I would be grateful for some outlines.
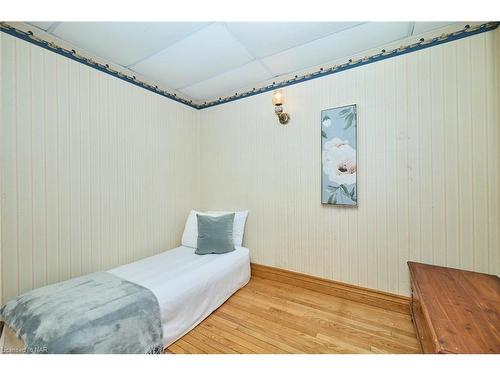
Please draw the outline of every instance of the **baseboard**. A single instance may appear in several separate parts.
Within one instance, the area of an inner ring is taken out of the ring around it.
[[[388,310],[406,314],[410,314],[410,298],[394,294],[371,289],[326,279],[268,266],[252,263],[251,266],[252,276],[269,279],[315,291],[378,307]]]

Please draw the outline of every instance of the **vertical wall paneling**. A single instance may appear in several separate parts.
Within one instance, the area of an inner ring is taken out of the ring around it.
[[[471,55],[470,40],[465,39],[460,45],[461,48],[457,48],[457,67],[456,88],[458,92],[457,109],[458,145],[458,175],[459,181],[458,185],[459,195],[459,252],[460,268],[473,269],[473,241],[474,232],[473,209],[473,199],[474,195],[473,186],[473,170],[474,140],[475,136],[472,125],[471,90],[472,77],[471,76]]]
[[[16,95],[4,95],[16,85],[16,44],[8,40],[7,36],[2,35],[2,120],[2,169],[2,206],[2,276],[3,298],[14,295],[19,294],[18,255],[18,223],[17,200],[17,168],[16,99]]]
[[[471,82],[471,108],[477,108],[471,114],[472,132],[471,144],[472,152],[472,191],[474,196],[472,212],[471,216],[473,232],[473,259],[474,269],[483,272],[488,272],[488,251],[483,251],[480,249],[488,249],[488,225],[483,222],[483,218],[488,216],[488,188],[487,179],[488,168],[487,149],[488,145],[487,136],[487,109],[488,111],[486,96],[486,71],[484,62],[486,58],[486,43],[484,39],[477,43],[471,43],[470,48],[471,62],[470,60]]]
[[[0,178],[0,304],[3,299],[3,290],[1,273],[2,271],[2,250],[3,246],[2,233],[2,209],[4,197],[3,192],[3,184]],[[4,88],[3,84],[2,69],[2,64],[3,62],[1,54],[0,57],[0,116],[2,112],[3,104],[2,93]],[[0,147],[4,145],[2,141],[3,131],[1,125],[0,128]],[[4,161],[0,153],[0,170],[4,165]],[[2,50],[2,40],[3,36],[0,34],[0,53]]]
[[[80,111],[77,120],[82,124],[88,124],[85,126],[80,126],[80,136],[79,140],[80,146],[80,153],[79,157],[80,165],[80,226],[80,232],[81,236],[80,241],[80,265],[82,274],[88,274],[93,269],[92,256],[92,214],[91,175],[92,168],[91,159],[91,151],[92,147],[91,140],[90,103],[91,99],[90,82],[90,78],[91,72],[88,67],[79,66],[78,85],[80,91],[79,102]],[[122,263],[119,258],[118,263]],[[121,216],[119,212],[119,220]]]
[[[416,185],[418,186],[418,194],[420,198],[419,212],[420,222],[420,249],[419,247],[420,260],[425,263],[433,263],[433,242],[434,232],[438,229],[433,224],[434,213],[433,202],[433,196],[436,186],[433,180],[433,176],[434,162],[432,144],[435,132],[439,133],[439,128],[432,128],[433,118],[437,116],[432,111],[431,71],[435,68],[431,66],[431,51],[427,49],[418,52],[415,57],[418,65],[417,71],[418,87],[417,85],[419,121],[417,125],[417,131],[419,163],[418,178]]]
[[[47,266],[46,262],[47,256],[47,239],[46,234],[47,230],[46,219],[46,185],[45,152],[46,154],[45,133],[46,126],[45,121],[45,95],[44,86],[45,82],[44,73],[44,50],[32,48],[30,66],[31,70],[30,74],[31,78],[31,136],[32,190],[33,207],[32,218],[33,231],[32,235],[33,257],[33,285],[45,285],[47,282]]]
[[[397,269],[399,260],[398,255],[398,237],[390,233],[397,233],[398,216],[397,203],[397,199],[391,199],[391,191],[385,191],[385,201],[387,201],[386,220],[387,245],[386,248],[386,269]],[[393,181],[397,181],[397,160],[395,156],[397,148],[397,127],[389,125],[396,123],[396,111],[386,111],[385,116],[385,129],[384,136],[386,140],[385,162],[386,176],[387,180]],[[390,103],[395,103],[395,88],[398,79],[394,73],[396,69],[396,60],[392,59],[389,64],[384,65],[384,75],[386,79],[384,83],[384,98]],[[394,290],[398,290],[398,273],[394,272],[386,272],[387,282],[387,289]],[[395,254],[395,256],[390,256],[390,254]]]
[[[45,153],[43,156],[45,163],[45,190],[46,210],[45,214],[46,224],[46,251],[47,283],[53,283],[61,280],[59,273],[59,205],[58,193],[59,191],[58,176],[58,137],[57,114],[57,59],[56,55],[44,52],[44,88],[45,110],[44,121],[46,125],[44,134],[45,148]],[[5,220],[9,219],[9,215],[4,215]]]
[[[69,107],[69,97],[70,93],[69,86],[69,59],[60,59],[58,58],[56,62],[57,101],[57,163],[58,175],[57,184],[59,188],[58,195],[58,208],[59,212],[58,231],[58,241],[59,277],[64,280],[70,278],[70,267],[71,245],[70,238],[71,218],[70,191],[70,170],[69,135],[70,130]]]
[[[1,38],[1,199],[1,300],[5,301],[30,289],[95,271],[107,269],[173,248],[179,245],[185,219],[190,209],[199,205],[199,111],[159,96],[36,46],[2,33]]]
[[[406,96],[407,100],[408,142],[407,147],[408,149],[407,170],[408,168],[409,224],[410,229],[408,233],[409,241],[409,259],[420,261],[421,244],[420,241],[421,227],[420,208],[421,204],[420,187],[420,165],[421,161],[420,154],[420,140],[419,136],[420,128],[420,119],[421,113],[419,109],[421,98],[419,94],[419,79],[418,75],[419,71],[418,66],[419,55],[406,56],[405,59],[407,64],[405,77],[408,83]]]
[[[500,142],[500,126],[487,126],[487,140],[488,160],[491,160],[488,164],[488,215],[490,219],[488,229],[489,247],[488,264],[491,271],[496,274],[500,274],[500,256],[499,252],[490,250],[500,247],[500,237],[498,229],[500,226],[500,184],[498,171],[500,167],[497,163],[491,161],[498,157],[498,145]],[[486,75],[487,79],[486,84],[487,108],[488,108],[487,117],[488,124],[500,124],[500,115],[499,111],[500,105],[500,30],[495,30],[494,35],[494,45],[491,49],[487,44],[486,53],[486,60],[494,59],[496,62],[496,67],[489,65],[486,66]]]
[[[82,108],[80,102],[80,88],[79,69],[81,64],[70,62],[68,72],[70,79],[70,88],[68,94],[69,122],[68,140],[69,150],[69,163],[70,167],[69,176],[69,205],[71,209],[70,231],[70,247],[69,251],[70,259],[70,277],[80,276],[82,272],[81,245],[82,236],[81,235],[82,219],[81,200],[81,190],[82,186],[81,177],[81,150],[82,130],[80,124],[80,112]]]
[[[429,96],[430,100],[430,105],[429,112],[431,115],[431,120],[429,124],[430,146],[430,172],[432,184],[430,191],[430,204],[432,212],[432,219],[431,223],[432,229],[432,246],[429,248],[437,250],[428,253],[429,262],[440,265],[446,265],[446,179],[445,150],[447,139],[447,130],[445,126],[444,105],[445,88],[444,83],[444,49],[440,48],[430,54],[429,68],[430,88]]]
[[[194,110],[7,35],[1,34],[1,209],[0,297],[3,301],[32,288],[125,263],[178,246],[187,213],[194,207],[205,209],[250,209],[245,238],[253,261],[341,281],[402,294],[410,293],[406,261],[414,260],[498,274],[500,270],[500,202],[499,183],[500,165],[498,109],[500,102],[500,30],[490,32],[285,88],[286,108],[293,117],[288,126],[279,125],[273,112],[270,92],[200,111]],[[353,103],[358,104],[358,175],[359,207],[350,209],[320,205],[320,110]]]
[[[32,182],[31,175],[33,170],[32,165],[32,137],[31,96],[30,45],[16,40],[15,56],[16,62],[16,120],[17,182],[17,189],[18,193],[17,197],[18,243],[18,268],[19,292],[24,292],[33,288],[33,268],[32,213],[33,202],[32,189]]]
[[[409,279],[406,262],[413,260],[498,274],[500,246],[498,236],[499,210],[500,139],[498,117],[498,30],[486,33],[283,89],[286,100],[284,107],[292,115],[288,126],[280,126],[273,113],[270,93],[202,110],[200,125],[202,143],[201,174],[201,200],[203,209],[250,209],[244,243],[251,251],[252,261],[345,282],[402,294],[409,295]],[[354,209],[320,205],[320,110],[350,103],[358,104],[358,176],[359,206]]]
[[[397,146],[393,157],[396,162],[395,166],[396,170],[396,184],[395,188],[397,213],[397,224],[396,228],[397,246],[397,266],[398,271],[395,277],[398,284],[398,292],[401,293],[409,289],[409,279],[406,271],[407,267],[406,263],[410,256],[409,205],[410,200],[409,195],[409,151],[408,149],[409,139],[408,109],[411,105],[408,101],[407,97],[408,87],[408,80],[401,80],[406,74],[407,63],[405,59],[395,59],[396,66],[393,72],[395,85],[394,86],[394,108],[399,108],[395,113],[395,123],[400,125],[396,127],[396,138]],[[366,217],[359,220],[368,221]]]
[[[387,203],[386,194],[391,193],[386,190],[387,173],[386,154],[387,150],[386,123],[387,114],[385,109],[387,99],[384,95],[384,87],[386,83],[384,79],[384,64],[375,64],[375,83],[376,87],[374,120],[375,122],[374,131],[375,148],[372,157],[380,167],[375,171],[373,181],[376,187],[373,199],[376,205],[375,211],[377,219],[374,223],[375,229],[375,236],[377,276],[377,289],[387,290],[387,278],[388,274],[387,267]],[[346,237],[342,244],[347,243],[350,239]]]
[[[460,265],[459,256],[460,252],[459,225],[459,175],[458,169],[459,165],[458,160],[459,151],[458,142],[458,100],[459,92],[457,88],[457,43],[443,45],[443,54],[447,57],[443,67],[444,87],[453,89],[445,89],[443,94],[444,100],[443,108],[444,116],[444,126],[446,130],[446,140],[443,145],[444,153],[446,176],[444,183],[446,193],[445,202],[445,212],[446,228],[445,232],[446,240],[446,264],[451,267],[458,268]]]

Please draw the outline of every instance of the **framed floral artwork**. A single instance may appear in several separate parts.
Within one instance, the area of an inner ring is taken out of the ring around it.
[[[343,206],[357,206],[358,197],[357,196],[357,106],[353,104],[321,111],[321,126],[322,180],[321,184],[322,192],[322,204],[338,205]]]

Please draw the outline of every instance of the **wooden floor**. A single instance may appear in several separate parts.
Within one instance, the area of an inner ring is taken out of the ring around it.
[[[252,276],[251,281],[194,329],[167,348],[167,352],[183,354],[222,353],[394,353],[419,353],[420,349],[409,314],[391,311],[304,288],[257,276]]]

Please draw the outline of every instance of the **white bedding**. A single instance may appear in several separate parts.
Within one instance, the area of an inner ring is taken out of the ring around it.
[[[223,254],[196,255],[193,248],[183,246],[107,271],[117,276],[150,289],[156,297],[160,306],[164,343],[165,347],[174,342],[192,329],[231,296],[235,292],[246,284],[250,278],[250,263],[249,252],[247,248],[237,246],[235,251]]]

